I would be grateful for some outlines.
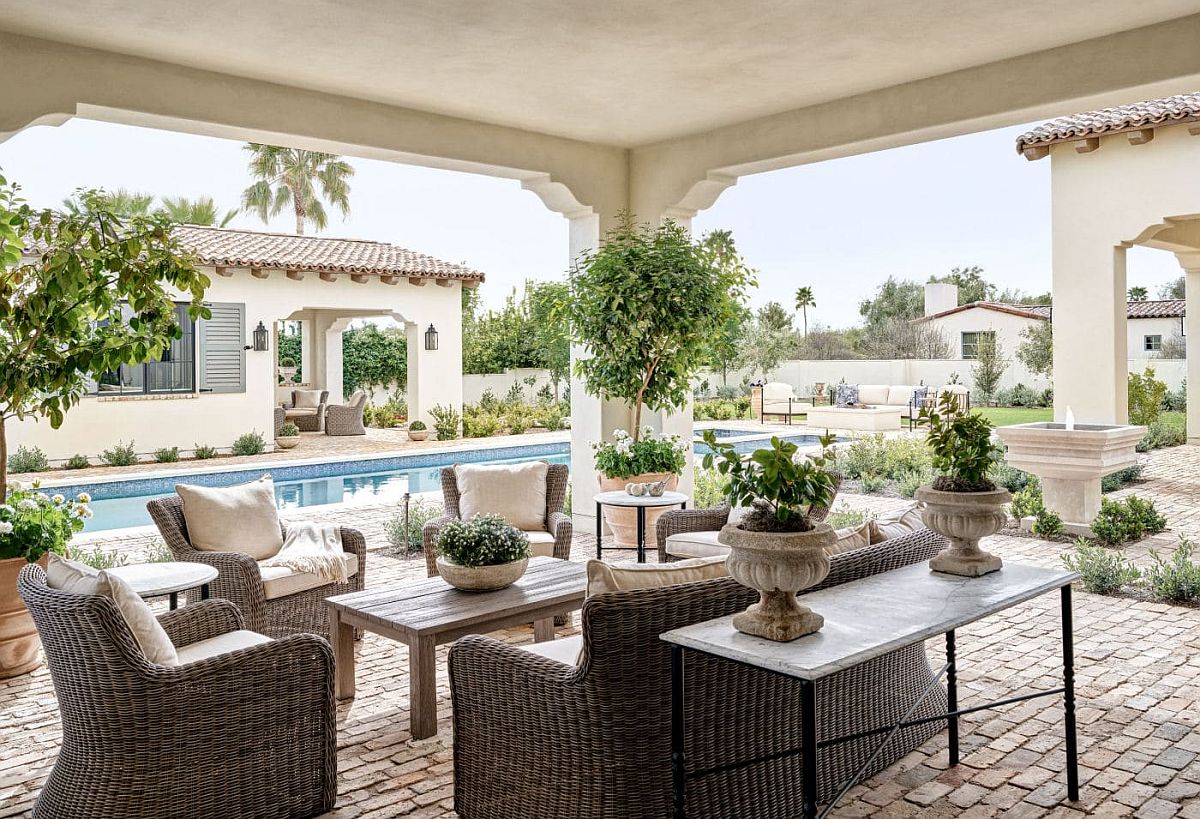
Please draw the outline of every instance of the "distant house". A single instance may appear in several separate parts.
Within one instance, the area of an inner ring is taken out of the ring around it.
[[[1019,305],[980,301],[962,305],[957,305],[957,286],[950,284],[928,284],[925,293],[925,315],[914,322],[926,324],[942,332],[951,342],[953,356],[969,359],[975,357],[979,339],[992,335],[1006,356],[1011,357],[1022,340],[1021,334],[1026,329],[1052,318],[1052,305]],[[1158,358],[1165,342],[1183,338],[1185,299],[1131,301],[1127,303],[1128,359]]]

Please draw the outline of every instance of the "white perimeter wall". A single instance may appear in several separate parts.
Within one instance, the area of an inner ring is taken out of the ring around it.
[[[514,384],[520,383],[525,391],[527,400],[532,400],[539,389],[546,385],[553,387],[548,370],[535,368],[522,368],[494,374],[464,374],[462,380],[462,401],[465,405],[478,403],[484,392],[490,389],[497,398],[503,398]],[[378,405],[386,401],[394,394],[396,387],[377,387],[372,390],[370,401]],[[524,383],[527,378],[534,378],[534,385],[530,387]],[[559,383],[560,397],[565,389],[565,383]]]

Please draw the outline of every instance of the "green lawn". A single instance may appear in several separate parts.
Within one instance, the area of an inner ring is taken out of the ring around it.
[[[991,420],[995,426],[1005,426],[1024,423],[1053,421],[1053,408],[1003,407],[976,407],[975,411]]]

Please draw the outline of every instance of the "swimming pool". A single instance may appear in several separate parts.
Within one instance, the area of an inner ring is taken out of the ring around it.
[[[96,532],[152,524],[145,506],[148,500],[173,494],[176,483],[210,486],[228,486],[253,480],[270,473],[275,483],[277,507],[284,509],[339,503],[384,503],[401,501],[405,493],[440,492],[440,469],[458,463],[479,463],[498,464],[540,459],[555,463],[569,463],[569,442],[558,442],[477,449],[469,449],[343,461],[331,461],[238,468],[206,473],[193,472],[89,483],[47,486],[45,491],[61,493],[70,497],[85,491],[92,497],[93,518],[87,521],[85,532]],[[770,435],[739,430],[736,437],[758,435],[733,443],[741,451],[753,451]],[[793,435],[785,438],[802,446],[817,444],[816,435]],[[710,450],[703,443],[695,443],[695,454],[701,456]]]

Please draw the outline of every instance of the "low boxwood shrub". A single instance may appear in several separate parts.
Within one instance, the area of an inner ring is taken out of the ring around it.
[[[427,425],[423,421],[415,420],[408,424],[408,429],[411,431],[423,431],[427,430]]]
[[[1060,516],[1056,513],[1046,509],[1044,507],[1035,514],[1031,530],[1033,534],[1048,538],[1053,538],[1062,535],[1064,531],[1064,524]]]
[[[119,441],[112,448],[104,450],[101,455],[101,458],[104,463],[111,466],[127,466],[135,464],[139,461],[138,456],[134,447],[134,443],[132,440],[126,444]]]
[[[1101,509],[1091,526],[1094,536],[1102,543],[1115,546],[1141,539],[1147,535],[1163,531],[1166,527],[1166,519],[1157,512],[1153,502],[1132,495],[1123,500],[1101,499]]]
[[[452,520],[440,529],[437,544],[438,554],[461,566],[474,567],[504,564],[529,557],[529,537],[508,523],[500,515],[479,515],[469,521]]]
[[[1119,551],[1092,544],[1084,538],[1079,538],[1071,551],[1062,555],[1062,561],[1069,570],[1079,572],[1083,586],[1088,591],[1099,594],[1110,594],[1118,591],[1121,587],[1135,583],[1142,576],[1138,569]]]
[[[166,463],[177,462],[179,459],[179,447],[165,447],[154,450],[155,460],[160,463]]]
[[[297,425],[291,422],[285,422],[280,428],[276,437],[295,437],[299,435],[300,431]]]
[[[30,447],[22,445],[9,455],[7,466],[9,473],[21,473],[40,472],[49,469],[49,461],[44,451],[37,447]]]
[[[1181,537],[1175,551],[1169,560],[1164,560],[1154,549],[1150,552],[1153,563],[1145,572],[1145,577],[1154,598],[1165,602],[1189,603],[1200,599],[1200,565],[1192,561],[1195,546],[1191,540]]]
[[[1044,505],[1039,485],[1030,485],[1014,493],[1010,505],[1010,514],[1019,520],[1026,517],[1036,516],[1044,510]]]
[[[68,459],[64,464],[64,468],[74,470],[87,468],[91,465],[88,456],[81,454],[75,454]]]
[[[1181,414],[1165,414],[1148,424],[1146,433],[1136,446],[1137,451],[1145,452],[1157,449],[1178,446],[1185,444],[1187,439],[1186,420]]]
[[[1141,464],[1134,465],[1110,474],[1103,477],[1101,483],[1102,492],[1111,492],[1116,491],[1121,488],[1126,484],[1133,482],[1139,479],[1144,471],[1144,466]]]
[[[193,455],[195,459],[200,460],[210,459],[216,457],[218,453],[216,448],[211,446],[205,445],[194,444]]]
[[[232,446],[232,454],[239,456],[251,456],[261,454],[265,451],[266,444],[262,434],[256,431],[252,431],[243,434],[236,439]]]

